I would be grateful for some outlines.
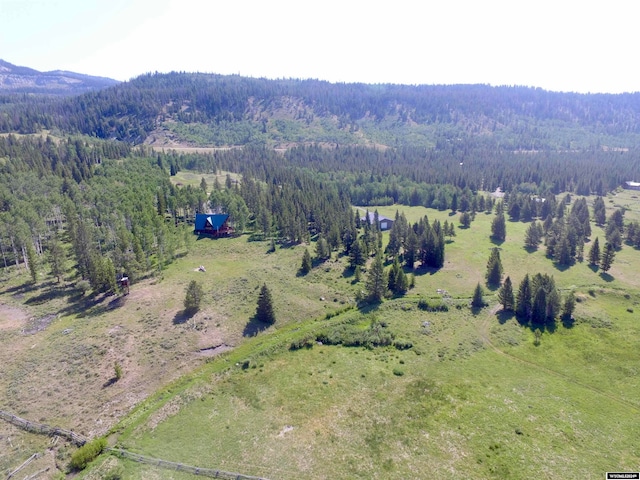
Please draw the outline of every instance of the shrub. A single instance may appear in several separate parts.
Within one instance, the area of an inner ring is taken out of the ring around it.
[[[119,380],[121,379],[123,375],[123,371],[121,365],[117,362],[115,362],[114,367],[115,380]]]
[[[396,368],[393,369],[393,374],[397,376],[402,376],[404,375],[404,371],[400,369]]]
[[[429,312],[446,312],[450,309],[447,304],[439,300],[434,301],[430,303],[425,299],[420,299],[417,306],[421,310]]]
[[[393,342],[394,347],[399,350],[404,350],[411,349],[413,346],[412,341],[399,339]]]
[[[304,337],[299,339],[292,341],[288,349],[292,351],[304,348],[305,348],[309,349],[313,347],[314,343],[314,341],[313,337]]]
[[[90,284],[88,280],[81,280],[76,283],[76,287],[83,295],[88,291],[91,289]]]
[[[70,464],[71,468],[77,470],[83,470],[91,462],[100,455],[107,446],[107,442],[105,438],[97,438],[90,442],[89,442],[82,446],[72,454]]]

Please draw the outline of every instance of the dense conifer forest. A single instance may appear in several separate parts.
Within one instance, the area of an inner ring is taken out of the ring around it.
[[[546,222],[540,235],[532,235],[528,247],[535,248],[544,234],[549,255],[566,264],[582,252],[579,239],[584,238],[589,216],[586,207],[564,220],[556,194],[603,195],[640,176],[640,155],[634,140],[640,129],[639,95],[580,95],[520,87],[333,84],[312,80],[272,80],[214,75],[173,73],[146,75],[107,89],[69,98],[5,95],[0,100],[0,129],[9,134],[0,137],[2,226],[0,237],[4,265],[28,264],[29,251],[51,262],[60,234],[70,243],[78,274],[97,290],[113,288],[108,279],[125,272],[133,278],[163,269],[180,246],[188,246],[188,233],[194,213],[219,209],[229,212],[238,232],[248,229],[263,237],[297,244],[321,234],[332,250],[343,249],[348,255],[357,239],[357,217],[352,214],[351,205],[409,205],[473,214],[494,208],[496,199],[488,193],[501,188],[510,220]],[[161,131],[171,130],[183,144],[189,139],[179,135],[195,125],[206,126],[210,132],[246,132],[245,138],[217,136],[212,145],[243,143],[244,148],[192,154],[150,148],[143,143]],[[178,188],[169,179],[183,168],[204,173],[233,172],[241,175],[242,181],[223,185]],[[428,241],[431,226],[426,218],[424,226],[414,225],[417,246]],[[437,267],[442,261],[413,251],[422,264]],[[373,236],[357,247],[370,254],[377,252]],[[276,142],[296,140],[284,152],[272,149]],[[445,232],[436,224],[434,241],[442,243]],[[375,137],[384,130],[391,135],[386,146]],[[410,236],[406,230],[397,235],[405,243]],[[563,239],[570,238],[567,254]],[[326,128],[316,129],[320,118]],[[286,130],[298,132],[289,138]]]

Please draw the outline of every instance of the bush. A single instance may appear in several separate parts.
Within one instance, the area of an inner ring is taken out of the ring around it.
[[[397,376],[402,376],[404,375],[404,371],[397,368],[394,368],[393,370],[393,374]]]
[[[304,348],[305,348],[309,349],[313,347],[314,343],[314,341],[313,337],[304,337],[299,339],[292,341],[288,349],[292,351]]]
[[[411,349],[413,346],[412,342],[408,340],[404,340],[398,339],[393,342],[394,347],[398,350],[404,350]]]
[[[417,306],[421,310],[429,312],[446,312],[450,309],[447,304],[441,301],[437,300],[431,303],[424,299],[420,299]]]
[[[121,365],[117,362],[115,362],[114,367],[115,380],[119,380],[121,379],[123,375],[123,371]]]
[[[71,468],[77,470],[83,470],[91,462],[100,455],[107,446],[107,442],[105,438],[97,438],[90,442],[89,442],[82,446],[72,454],[70,464]]]
[[[81,280],[76,283],[76,287],[83,295],[87,293],[86,292],[90,290],[90,284],[88,280]]]

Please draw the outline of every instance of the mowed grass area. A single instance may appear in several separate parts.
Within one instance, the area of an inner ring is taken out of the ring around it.
[[[635,428],[640,411],[638,373],[640,354],[636,347],[640,295],[637,276],[638,252],[625,245],[606,276],[580,262],[568,268],[558,267],[545,257],[544,247],[530,254],[522,246],[527,223],[507,222],[507,240],[499,246],[506,275],[510,275],[516,288],[524,273],[549,273],[563,293],[573,291],[579,298],[573,322],[545,332],[536,347],[533,333],[511,316],[500,314],[494,292],[484,289],[489,307],[473,313],[466,305],[477,282],[482,284],[490,249],[496,246],[489,239],[492,216],[480,213],[469,229],[460,229],[446,248],[446,265],[439,271],[416,271],[416,286],[406,297],[387,301],[367,313],[353,310],[326,321],[321,318],[329,305],[348,306],[359,287],[344,269],[346,258],[331,261],[304,277],[295,276],[304,246],[263,255],[258,267],[244,248],[265,248],[265,243],[229,243],[225,255],[240,255],[221,271],[235,271],[234,281],[214,277],[230,291],[220,299],[220,312],[228,312],[229,338],[239,338],[238,326],[254,307],[254,299],[245,301],[241,298],[269,277],[275,288],[275,303],[280,325],[260,333],[241,348],[206,365],[189,381],[142,406],[120,431],[118,443],[140,454],[182,463],[278,479],[309,478],[431,478],[458,475],[468,478],[602,478],[606,471],[637,471],[640,457]],[[264,345],[289,328],[288,338],[295,338],[295,327],[303,336],[333,322],[354,321],[366,329],[374,317],[400,338],[413,342],[413,348],[402,351],[389,347],[372,349],[317,345],[308,350],[288,351],[284,342],[274,342],[266,354]],[[98,478],[114,468],[123,468],[128,478],[192,478],[183,474],[105,456],[86,478]],[[427,313],[416,308],[419,298],[441,299],[438,288],[451,295],[449,312]],[[456,220],[447,212],[401,207],[411,222],[426,214],[431,219]],[[379,213],[393,218],[397,207],[380,207]],[[239,285],[237,278],[248,279],[238,293],[230,287]],[[592,239],[605,233],[594,225]],[[162,282],[173,282],[170,268]],[[251,264],[251,275],[241,273]],[[251,360],[244,370],[242,359]]]

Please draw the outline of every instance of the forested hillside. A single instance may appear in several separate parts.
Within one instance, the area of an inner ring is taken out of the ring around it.
[[[401,85],[334,84],[317,80],[273,80],[209,74],[170,73],[166,74],[148,74],[107,89],[61,100],[23,98],[16,104],[6,98],[1,99],[4,106],[0,111],[0,131],[36,132],[44,128],[136,143],[160,141],[168,137],[183,143],[214,146],[255,144],[284,145],[315,142],[337,144],[384,145],[391,147],[411,145],[441,150],[450,148],[504,150],[547,150],[562,151],[589,148],[621,148],[637,145],[640,131],[640,94],[593,94],[559,93],[525,87],[466,85],[407,86]]]
[[[46,72],[42,72],[26,67],[17,66],[0,59],[0,93],[7,94],[20,94],[56,96],[66,96],[77,95],[91,91],[103,89],[117,84],[119,82],[112,79],[59,70]]]

